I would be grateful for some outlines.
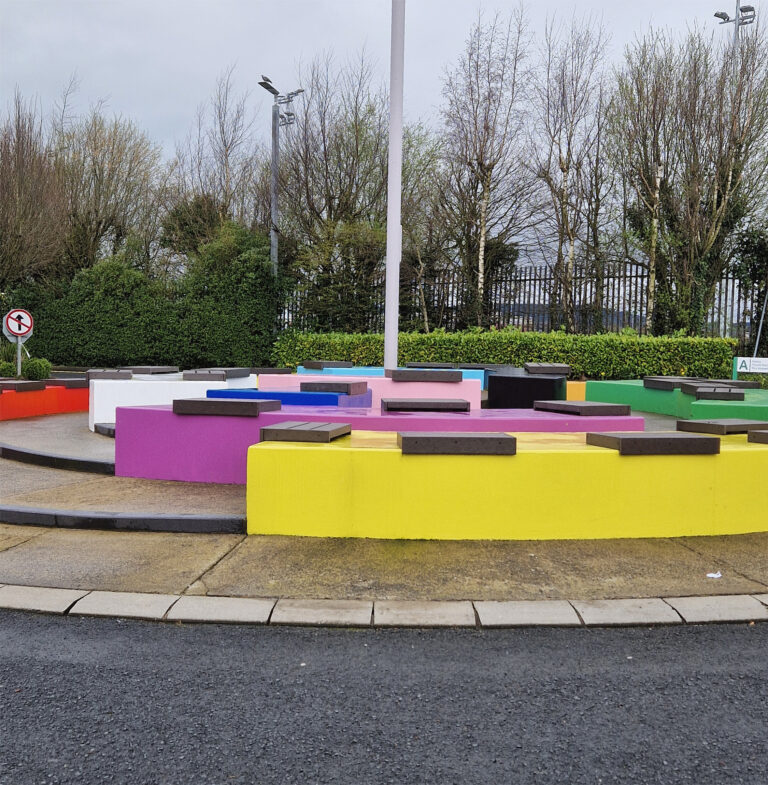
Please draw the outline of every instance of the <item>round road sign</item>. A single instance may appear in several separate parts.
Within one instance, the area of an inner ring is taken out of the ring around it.
[[[32,331],[34,322],[31,314],[27,311],[23,309],[13,309],[5,315],[3,325],[6,331],[15,337],[24,337],[29,335]]]

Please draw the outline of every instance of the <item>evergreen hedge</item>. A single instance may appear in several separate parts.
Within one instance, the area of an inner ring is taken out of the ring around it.
[[[572,367],[572,378],[609,379],[640,378],[645,375],[682,375],[721,378],[731,378],[732,359],[738,342],[731,339],[676,337],[642,337],[619,334],[582,335],[559,332],[545,333],[522,332],[510,329],[483,331],[475,329],[462,332],[400,333],[398,349],[398,363],[417,362],[499,363],[520,366],[527,362],[566,362]],[[382,365],[384,338],[382,334],[320,334],[285,331],[277,339],[272,354],[274,365],[295,367],[309,359],[345,360],[360,365]]]
[[[58,292],[51,287],[30,286],[14,292],[9,306],[29,308],[35,318],[35,332],[27,345],[35,355],[48,357],[54,364],[99,367],[140,364],[173,364],[182,367],[268,365],[280,303],[280,289],[271,272],[268,241],[233,224],[225,226],[215,240],[202,248],[179,283],[165,286],[115,258],[81,271]]]

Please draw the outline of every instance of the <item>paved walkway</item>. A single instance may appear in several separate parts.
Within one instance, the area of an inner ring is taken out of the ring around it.
[[[768,596],[768,533],[737,536],[639,540],[463,542],[294,538],[288,537],[73,530],[0,524],[0,592],[0,606],[76,613],[109,610],[112,614],[174,619],[213,614],[212,620],[326,623],[477,624],[679,623],[700,620],[768,618],[762,599]],[[0,459],[0,504],[108,511],[237,514],[244,513],[244,488],[138,480],[41,468]],[[103,451],[112,440],[82,431],[83,415],[62,416],[62,448],[45,442],[37,419],[0,424],[0,440],[17,444],[55,451],[74,443]],[[223,609],[221,598],[238,598],[230,610]],[[654,427],[665,426],[668,421],[652,418]],[[65,589],[65,594],[52,594],[46,589]],[[24,424],[31,425],[26,439]]]

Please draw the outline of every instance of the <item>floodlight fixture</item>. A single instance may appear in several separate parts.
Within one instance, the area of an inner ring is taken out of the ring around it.
[[[269,81],[264,80],[257,83],[274,96],[278,96],[279,92]]]
[[[715,18],[722,19],[721,24],[727,23],[731,21],[730,17],[727,13],[723,11],[719,11],[714,14]]]

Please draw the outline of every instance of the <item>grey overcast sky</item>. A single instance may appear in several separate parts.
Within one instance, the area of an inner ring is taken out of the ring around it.
[[[234,64],[237,90],[248,90],[255,118],[267,140],[271,97],[256,85],[261,73],[268,75],[283,92],[297,87],[297,64],[331,49],[339,61],[356,55],[364,47],[375,62],[382,82],[388,81],[390,18],[390,0],[0,0],[0,91],[4,106],[17,86],[25,97],[36,97],[47,111],[74,72],[81,83],[73,104],[81,111],[97,100],[106,98],[109,111],[134,119],[170,156],[176,140],[184,137],[192,123],[197,107],[211,95],[217,76]],[[517,3],[507,0],[406,0],[405,113],[410,120],[434,117],[439,103],[443,69],[459,56],[480,7],[486,16],[511,10]],[[617,60],[625,44],[652,25],[683,31],[694,22],[723,36],[732,34],[732,24],[718,29],[712,12],[723,8],[733,15],[733,0],[607,0],[538,0],[525,4],[533,35],[540,33],[547,16],[588,16],[602,20],[611,36],[610,56]]]

